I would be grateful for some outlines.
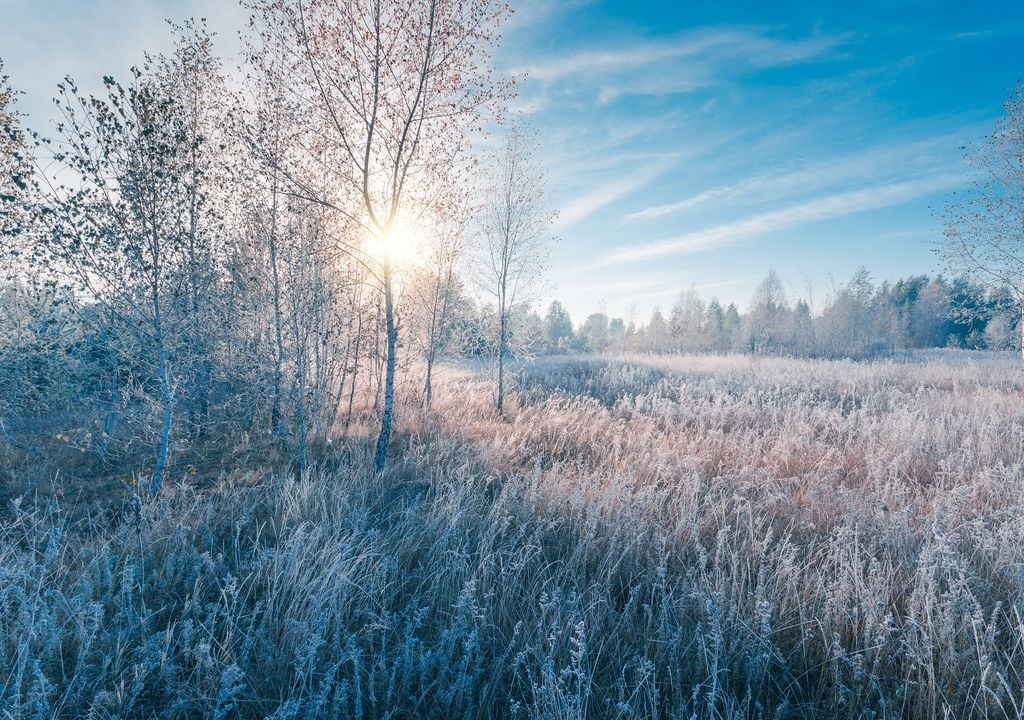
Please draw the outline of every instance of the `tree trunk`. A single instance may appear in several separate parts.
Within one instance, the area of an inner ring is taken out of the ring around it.
[[[357,307],[358,317],[354,352],[353,355],[353,368],[350,383],[348,403],[347,411],[344,426],[344,433],[347,437],[351,421],[358,377],[360,356],[360,346],[362,337],[363,325],[361,312]]]
[[[154,497],[160,494],[162,486],[169,453],[169,439],[172,427],[173,415],[173,398],[170,386],[168,366],[165,344],[162,336],[158,336],[159,370],[163,411],[163,421],[155,468],[151,480],[151,492]]]
[[[433,290],[432,304],[428,337],[427,363],[423,397],[423,407],[427,410],[431,409],[432,395],[432,370],[437,351],[439,333],[443,327],[444,316],[443,311],[440,320],[438,316],[438,304],[441,291],[439,274]]]
[[[119,374],[119,359],[111,340],[107,340],[108,357],[110,365],[109,404],[105,425],[98,447],[98,459],[101,464],[106,462],[106,453],[113,436],[118,420],[118,414],[117,410],[120,393]],[[110,327],[114,326],[112,317]]]
[[[299,376],[298,385],[298,456],[297,479],[301,480],[305,473],[307,465],[307,414],[306,389],[303,374]],[[305,362],[305,356],[301,359]]]
[[[434,360],[432,355],[427,357],[426,377],[424,387],[424,408],[428,410],[431,408],[432,398],[432,371]]]
[[[379,330],[380,326],[381,312],[380,303],[378,299],[374,331],[373,369],[374,377],[374,394],[373,411],[375,412],[379,409],[381,396],[382,384],[382,373],[384,362],[382,362],[382,355],[380,347],[380,334]]]
[[[503,417],[504,405],[504,360],[507,350],[507,319],[503,310],[500,317],[499,338],[498,361],[498,383],[496,404],[497,414]]]
[[[383,274],[385,297],[385,315],[387,350],[384,390],[384,407],[381,424],[381,428],[376,447],[376,454],[374,464],[375,472],[380,473],[385,469],[387,450],[393,421],[394,399],[394,383],[396,363],[397,335],[395,323],[393,300],[391,269],[389,263],[385,265]]]
[[[280,292],[280,281],[277,254],[277,244],[273,229],[269,245],[272,276],[272,286],[275,336],[276,345],[275,350],[275,361],[273,379],[273,395],[271,415],[271,427],[273,434],[283,438],[282,399],[282,394],[284,346],[282,328],[282,316]]]
[[[337,422],[337,415],[339,414],[346,392],[353,340],[352,335],[352,319],[350,314],[348,323],[346,344],[341,366],[341,376],[337,386],[337,392],[333,396],[331,413],[326,424],[327,431],[329,435],[328,440],[333,440],[334,432]]]

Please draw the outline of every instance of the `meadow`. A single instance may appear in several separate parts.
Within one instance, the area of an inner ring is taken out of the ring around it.
[[[477,368],[453,365],[437,369],[432,411],[405,391],[388,470],[373,477],[370,425],[342,439],[307,473],[238,472],[211,487],[171,482],[159,499],[129,498],[117,512],[73,512],[69,499],[14,500],[0,518],[0,718],[590,718],[1016,718],[1024,715],[1024,381],[1018,356],[995,353],[934,352],[863,362],[729,356],[549,358],[515,366],[504,418],[493,413],[493,380]]]

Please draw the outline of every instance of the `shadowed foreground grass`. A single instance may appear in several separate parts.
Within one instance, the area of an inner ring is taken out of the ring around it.
[[[507,421],[493,419],[485,380],[462,370],[443,373],[434,417],[407,415],[391,475],[372,480],[363,448],[339,469],[316,471],[301,480],[267,477],[201,494],[181,486],[116,527],[75,524],[60,509],[18,511],[0,530],[0,717],[320,718],[335,717],[1017,718],[1024,709],[1024,413],[1020,372],[1012,361],[854,364],[779,360],[686,358],[537,364],[520,372],[518,393]]]

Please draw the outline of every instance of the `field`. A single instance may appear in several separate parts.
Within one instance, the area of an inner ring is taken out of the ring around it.
[[[211,490],[179,485],[115,523],[25,501],[0,526],[0,718],[69,717],[272,718],[1014,718],[1024,716],[1024,377],[1017,356],[937,352],[871,363],[716,356],[545,360],[518,366],[505,419],[494,416],[490,377],[467,367],[441,368],[431,414],[410,398],[400,409],[394,460],[384,478],[370,476],[370,439],[339,440],[330,458],[302,479],[256,472]]]

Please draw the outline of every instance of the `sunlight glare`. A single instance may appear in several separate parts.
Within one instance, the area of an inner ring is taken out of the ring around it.
[[[386,237],[375,237],[368,244],[368,252],[377,259],[389,261],[393,265],[407,265],[415,259],[418,247],[422,245],[426,232],[426,228],[412,225],[401,220],[397,220]]]

